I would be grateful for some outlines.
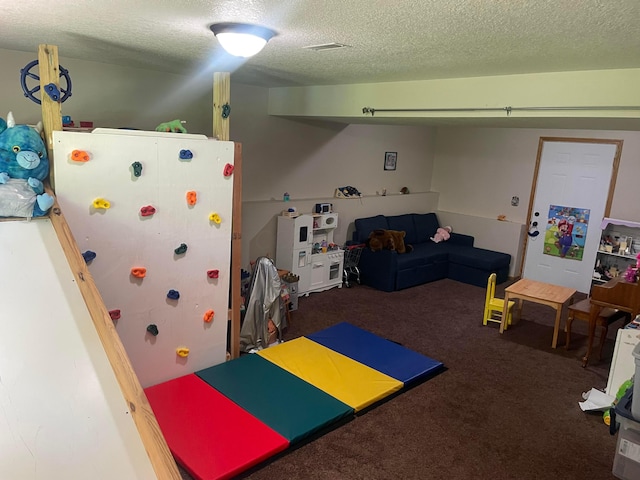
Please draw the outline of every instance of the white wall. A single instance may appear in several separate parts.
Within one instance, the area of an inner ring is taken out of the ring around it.
[[[213,74],[209,72],[195,72],[192,78],[155,71],[123,67],[96,62],[90,62],[66,58],[60,50],[59,63],[68,70],[72,82],[71,95],[62,105],[62,114],[71,116],[78,127],[80,121],[93,121],[95,126],[115,128],[130,128],[153,130],[160,123],[176,119],[187,120],[186,127],[189,133],[212,134],[212,84]],[[17,123],[35,123],[41,119],[41,106],[25,97],[20,84],[20,71],[30,62],[38,58],[36,44],[33,53],[0,49],[0,86],[0,117],[5,118],[8,111],[13,111]],[[38,83],[33,79],[27,79],[28,89],[34,88]],[[37,65],[31,72],[38,74]],[[40,99],[40,91],[35,95]]]
[[[453,229],[476,236],[476,245],[508,252],[514,255],[518,269],[521,259],[523,242],[522,229],[526,223],[539,140],[542,137],[622,139],[624,141],[610,217],[640,222],[640,210],[637,206],[639,197],[636,178],[640,178],[640,132],[617,131],[527,129],[471,128],[438,128],[436,134],[432,190],[439,193],[439,209],[442,217],[449,213],[459,222]],[[495,220],[500,213],[506,215],[509,222],[514,222],[514,228],[506,227]],[[519,196],[520,202],[516,208],[510,204],[512,196]],[[512,261],[512,274],[515,265]],[[513,247],[505,249],[508,244]]]

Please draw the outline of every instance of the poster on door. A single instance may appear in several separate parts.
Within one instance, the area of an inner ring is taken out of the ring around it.
[[[544,245],[544,254],[555,256],[565,259],[582,261],[589,220],[590,210],[564,206],[550,205],[549,210]]]

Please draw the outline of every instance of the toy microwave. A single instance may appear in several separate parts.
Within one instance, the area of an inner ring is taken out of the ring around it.
[[[331,213],[332,209],[332,204],[330,203],[318,203],[320,204],[315,204],[315,213],[325,214],[327,213]]]

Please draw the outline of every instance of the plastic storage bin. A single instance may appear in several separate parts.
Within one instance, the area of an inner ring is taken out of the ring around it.
[[[635,360],[635,371],[634,378],[633,397],[637,399],[635,403],[632,404],[631,412],[633,417],[639,421],[640,421],[640,355],[640,343],[633,348],[632,354]]]
[[[631,388],[621,399],[615,407],[615,419],[619,424],[618,436],[615,455],[612,472],[617,478],[624,480],[636,480],[640,479],[640,424],[632,414],[631,409],[633,394]]]

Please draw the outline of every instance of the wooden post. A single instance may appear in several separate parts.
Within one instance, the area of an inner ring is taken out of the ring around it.
[[[230,103],[230,72],[214,72],[213,99],[213,135],[217,140],[229,141],[229,114],[223,118],[223,111],[225,106],[229,107]]]
[[[242,143],[235,143],[234,156],[233,212],[232,225],[231,266],[231,303],[232,307],[231,316],[231,358],[238,358],[240,354],[239,348],[240,336],[240,306],[242,302],[241,294],[242,228]]]
[[[40,83],[40,95],[42,111],[42,117],[46,146],[50,163],[50,175],[49,175],[51,187],[55,190],[54,180],[53,157],[53,131],[62,130],[61,103],[52,100],[45,92],[45,86],[52,83],[59,89],[59,79],[60,73],[57,46],[52,45],[40,44],[38,51],[38,64]]]
[[[230,320],[230,358],[239,358],[240,324],[241,288],[241,244],[242,238],[241,234],[242,212],[242,145],[236,142],[234,153],[233,211],[232,226],[231,265],[231,281],[230,288],[231,306],[229,314]],[[218,140],[229,141],[230,93],[230,72],[214,72],[213,91],[213,136]]]

